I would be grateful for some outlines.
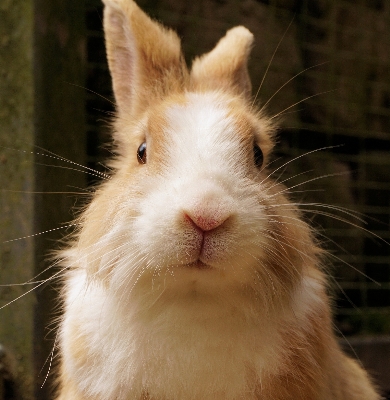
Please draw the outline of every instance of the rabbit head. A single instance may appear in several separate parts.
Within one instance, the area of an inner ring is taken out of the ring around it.
[[[318,250],[314,244],[309,230],[285,195],[286,189],[271,179],[267,166],[274,141],[275,128],[267,117],[255,109],[251,97],[251,84],[246,66],[254,36],[243,26],[232,28],[209,53],[195,59],[190,71],[185,63],[178,36],[151,19],[131,0],[105,0],[104,25],[109,66],[117,108],[117,115],[113,123],[114,139],[117,156],[112,163],[113,176],[98,189],[92,202],[83,216],[75,263],[84,265],[90,277],[99,278],[123,297],[135,290],[149,292],[150,287],[163,287],[165,292],[185,295],[195,290],[213,293],[230,293],[232,288],[254,291],[269,306],[287,299],[304,272],[315,264]]]

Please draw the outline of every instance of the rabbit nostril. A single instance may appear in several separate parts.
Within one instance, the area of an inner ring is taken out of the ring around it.
[[[224,224],[225,221],[229,218],[229,214],[222,214],[219,212],[211,212],[213,211],[203,212],[196,211],[192,212],[185,212],[185,216],[187,220],[191,221],[195,226],[204,232],[213,230],[220,226]]]

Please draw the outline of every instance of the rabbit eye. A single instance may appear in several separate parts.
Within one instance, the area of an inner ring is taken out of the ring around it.
[[[253,148],[254,154],[254,161],[257,168],[260,168],[263,164],[264,158],[263,153],[259,146],[256,144],[255,143]]]
[[[139,147],[137,151],[137,157],[139,164],[146,164],[146,159],[147,161],[146,154],[146,142],[143,142]]]

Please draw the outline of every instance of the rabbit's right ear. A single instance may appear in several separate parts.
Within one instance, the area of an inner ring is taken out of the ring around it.
[[[193,86],[210,90],[227,89],[232,91],[249,99],[251,95],[251,83],[247,67],[249,55],[253,44],[253,35],[249,30],[242,26],[238,26],[229,30],[225,35],[210,52],[194,60],[191,73],[191,79]]]
[[[103,0],[105,5],[104,16],[104,27],[108,62],[113,84],[114,94],[119,114],[124,113],[133,115],[142,112],[157,98],[161,98],[173,91],[182,90],[188,77],[188,71],[181,50],[180,40],[175,32],[167,29],[155,21],[151,20],[132,0]]]

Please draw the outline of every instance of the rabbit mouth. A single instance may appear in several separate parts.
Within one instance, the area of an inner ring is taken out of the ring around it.
[[[192,269],[205,270],[209,270],[213,268],[209,265],[203,262],[199,259],[195,261],[184,265],[186,267]]]

